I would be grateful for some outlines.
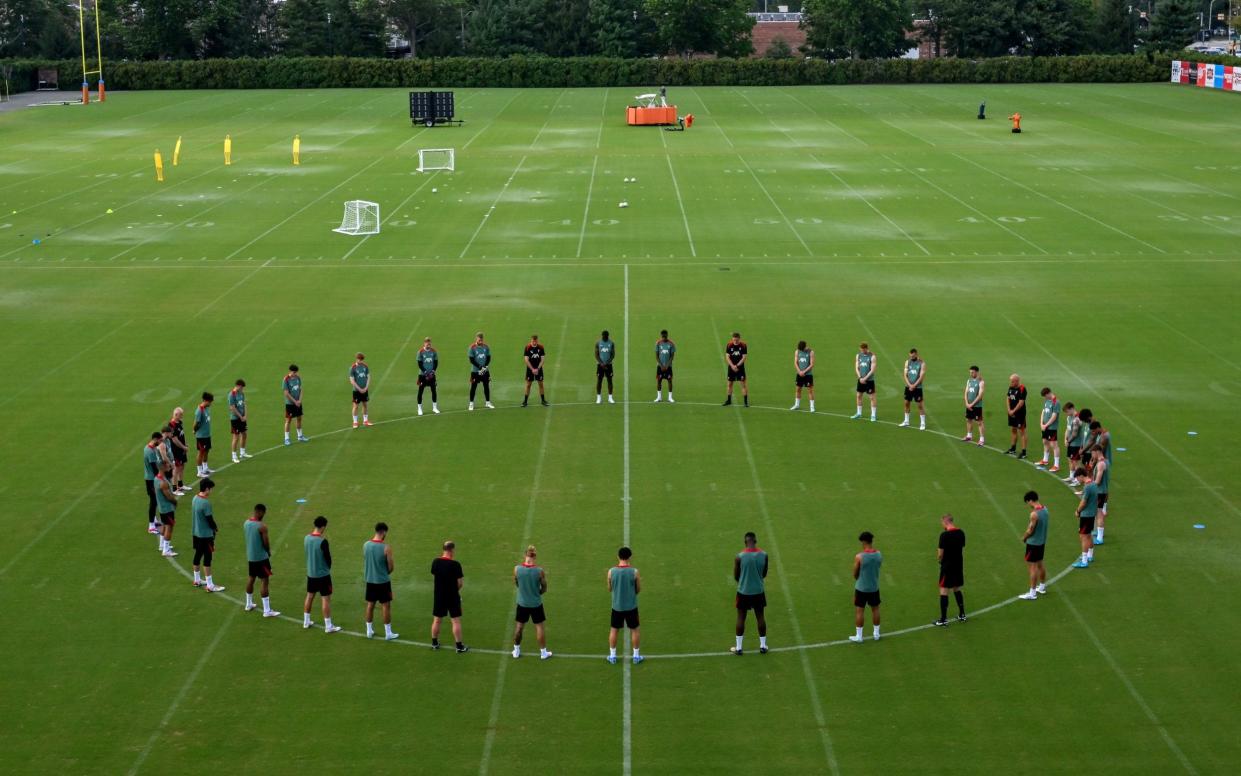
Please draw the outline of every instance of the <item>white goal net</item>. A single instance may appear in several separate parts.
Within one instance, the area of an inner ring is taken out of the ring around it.
[[[349,235],[372,235],[380,232],[380,212],[378,203],[361,200],[353,200],[345,202],[345,209],[341,225],[333,231]]]
[[[419,149],[419,157],[418,172],[441,170],[453,171],[455,167],[455,149]]]

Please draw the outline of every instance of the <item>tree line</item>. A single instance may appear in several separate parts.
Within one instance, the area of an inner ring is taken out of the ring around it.
[[[750,12],[777,8],[760,0],[98,0],[103,54],[110,60],[198,59],[283,56],[418,57],[595,56],[629,58],[675,55],[747,56],[752,53]],[[898,56],[911,46],[908,31],[928,40],[943,54],[965,57],[1133,52],[1137,46],[1153,50],[1176,50],[1191,42],[1210,0],[794,0],[782,3],[802,12],[808,42],[801,51],[778,45],[769,56],[866,59]],[[0,58],[49,59],[71,58],[79,55],[77,7],[61,0],[5,0],[0,5]],[[88,41],[93,37],[92,5],[87,1]]]

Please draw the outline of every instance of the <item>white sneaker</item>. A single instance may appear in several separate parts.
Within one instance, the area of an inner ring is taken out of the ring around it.
[[[1021,600],[1036,600],[1038,596],[1036,592],[1032,591],[1018,596]]]
[[[495,407],[490,401],[486,401],[485,403],[485,407],[489,409],[495,409]]]
[[[925,424],[921,424],[919,427],[920,432],[921,431],[925,431],[927,429],[926,428]]]
[[[255,457],[252,455],[248,453],[244,452],[242,453],[241,454],[241,458],[246,459]]]
[[[873,641],[877,641],[881,639],[881,634],[874,634],[873,637]]]
[[[307,622],[303,621],[303,629],[309,629],[313,627],[315,627],[315,623],[313,621]]]
[[[512,658],[517,659],[521,657],[521,653],[515,648],[511,651]]]
[[[855,643],[859,643],[859,644],[864,642],[864,637],[862,636],[855,635],[849,637],[848,641]]]
[[[668,398],[668,402],[671,403],[675,403],[675,401],[670,395]]]
[[[790,406],[790,411],[795,411],[799,409],[799,405],[796,404],[791,407]]]
[[[610,395],[608,397],[608,403],[611,404],[615,404],[614,396]],[[550,652],[549,655],[550,657]]]
[[[251,603],[243,605],[243,611],[248,612],[253,610],[257,608],[255,604]]]
[[[279,617],[281,613],[275,610],[269,610],[264,612],[262,616],[265,618],[270,618]]]
[[[299,435],[297,438],[298,441],[304,443],[309,441],[309,438],[303,435]]]
[[[334,625],[329,628],[325,627],[324,632],[328,634],[334,633],[338,632],[342,630],[342,626]]]
[[[215,593],[224,591],[226,589],[225,586],[219,585],[213,586],[206,586],[205,588],[206,592],[211,593]]]
[[[552,658],[554,653],[550,651],[545,651],[540,654],[540,660],[546,660]]]
[[[235,454],[231,456],[232,463],[236,464],[240,463],[240,461],[239,457]]]
[[[283,445],[286,446],[291,446],[292,443],[290,439],[286,437],[283,441]]]
[[[440,414],[440,410],[438,409],[437,405],[433,405],[432,410],[433,414]]]
[[[597,395],[596,399],[596,403],[597,405],[602,403],[602,397],[598,395]]]
[[[162,557],[168,558],[177,557],[178,553],[170,549],[162,553],[161,552]]]
[[[980,437],[977,443],[979,447],[985,446],[985,441],[983,437]]]
[[[399,633],[392,633],[385,635],[385,640],[395,640],[399,638]]]
[[[417,409],[417,416],[422,416],[423,414],[423,409],[421,405],[419,405]]]
[[[471,402],[468,405],[468,410],[473,412],[474,408],[474,404],[475,403]]]
[[[910,425],[909,421],[904,421],[899,424],[898,423],[898,427],[909,427]]]
[[[662,396],[657,396],[653,401],[653,403],[659,403],[663,401]]]
[[[1047,592],[1046,586],[1044,584],[1040,584],[1035,589],[1036,593],[1040,595],[1045,595]]]

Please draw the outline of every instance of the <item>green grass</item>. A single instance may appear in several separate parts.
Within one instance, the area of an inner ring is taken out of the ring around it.
[[[685,134],[624,126],[629,90],[458,91],[463,128],[411,129],[403,91],[115,93],[106,104],[0,113],[0,304],[6,369],[0,376],[0,468],[1,747],[5,772],[352,771],[611,773],[830,772],[1231,772],[1241,754],[1236,703],[1237,474],[1225,431],[1241,389],[1241,339],[1235,307],[1241,213],[1235,97],[1171,85],[673,89],[697,123]],[[397,566],[394,624],[406,642],[428,641],[431,557],[451,537],[466,569],[466,656],[323,634],[242,613],[242,521],[256,500],[270,505],[276,607],[297,618],[302,588],[301,538],[316,514],[331,518],[338,623],[361,631],[360,545],[377,519],[390,522]],[[1074,496],[1049,476],[1003,456],[1002,387],[1011,371],[1098,414],[1118,444],[1108,539],[1092,569],[1065,575],[1039,603],[1009,600],[1024,589],[1022,493],[1037,487],[1053,511],[1048,569],[1056,575],[1075,558]],[[223,396],[237,376],[248,380],[254,460],[218,473],[218,597],[190,591],[188,520],[179,525],[177,564],[155,556],[138,475],[140,445],[176,405],[216,392],[216,466],[227,461]],[[731,561],[747,529],[774,555],[768,590],[772,646],[809,648],[732,658]],[[506,657],[513,599],[509,572],[527,541],[537,544],[549,576],[550,663]],[[606,666],[606,569],[627,532],[641,570],[644,666]],[[943,631],[917,628],[934,618],[937,516],[950,509],[968,534],[966,599],[977,617]],[[884,552],[884,642],[825,646],[852,633],[850,564],[863,528]],[[928,359],[928,433],[899,429],[898,367],[912,345]],[[465,346],[479,328],[494,346],[496,411],[466,413]],[[863,338],[878,350],[881,424],[852,422],[852,353]],[[303,369],[310,445],[281,448],[279,381],[290,360]],[[753,409],[723,408],[722,341],[735,328],[749,341]],[[988,378],[989,451],[961,445],[961,388],[971,362]],[[428,334],[441,349],[442,416],[414,418],[414,350]],[[533,331],[547,343],[550,409],[520,409],[520,348]],[[361,348],[375,371],[374,429],[348,429],[347,365]],[[790,414],[792,348],[803,337],[817,350],[818,414]],[[592,343],[605,327],[621,342],[616,406],[594,406]],[[678,343],[676,405],[653,405],[652,342],[664,326]],[[367,240],[332,233],[346,198],[377,200],[387,222]],[[416,174],[417,147],[455,146],[456,173]],[[155,184],[150,157],[182,136],[182,163]],[[1012,137],[1002,117],[1020,109],[1025,134]],[[293,134],[302,135],[303,166],[288,164]],[[234,165],[221,165],[223,134],[234,138]],[[984,97],[994,118],[973,119]]]

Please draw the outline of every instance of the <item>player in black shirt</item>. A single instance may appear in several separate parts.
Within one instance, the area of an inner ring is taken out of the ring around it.
[[[725,345],[727,388],[727,396],[723,406],[730,406],[732,401],[734,382],[740,381],[745,406],[748,407],[748,387],[746,379],[745,363],[747,359],[748,349],[746,343],[742,340],[739,332],[733,332],[732,337]]]
[[[1010,448],[1004,452],[1007,456],[1017,453],[1016,445],[1020,435],[1021,449],[1018,458],[1022,459],[1026,458],[1027,436],[1026,407],[1027,389],[1020,381],[1019,375],[1013,373],[1010,377],[1010,383],[1007,393],[1007,402],[1008,424],[1010,428]]]
[[[940,616],[933,624],[939,626],[947,626],[948,591],[952,589],[959,611],[957,620],[963,623],[966,619],[963,595],[961,591],[963,584],[963,550],[966,544],[965,533],[955,525],[953,516],[945,513],[941,518],[941,523],[944,529],[940,534],[937,554],[940,565],[939,594]]]
[[[442,619],[449,616],[457,653],[469,652],[469,647],[463,643],[461,622],[462,612],[460,591],[463,586],[463,572],[461,564],[454,559],[455,543],[447,540],[443,545],[443,554],[432,561],[431,570],[434,579],[433,618],[431,629],[432,649],[438,650],[440,645],[438,640]]]
[[[537,381],[542,406],[550,406],[544,395],[544,375],[543,362],[546,355],[544,347],[540,344],[537,335],[533,335],[524,350],[524,361],[526,365],[525,390],[522,406],[526,408],[532,383]]]

